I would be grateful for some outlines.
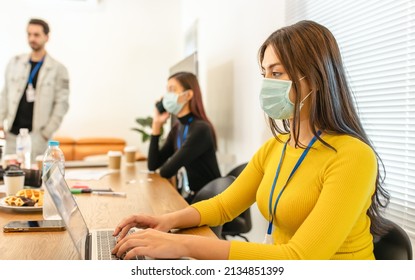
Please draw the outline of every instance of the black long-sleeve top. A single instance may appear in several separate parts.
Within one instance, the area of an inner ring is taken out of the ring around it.
[[[169,133],[165,142],[161,148],[159,148],[159,135],[152,135],[150,143],[148,159],[148,169],[152,171],[160,168],[160,175],[165,178],[169,178],[177,174],[178,170],[183,166],[186,168],[190,189],[195,192],[199,191],[203,186],[212,180],[221,176],[216,156],[213,134],[209,125],[206,121],[196,118],[191,113],[181,118],[178,123],[174,125]],[[188,131],[186,137],[183,142],[183,136],[186,124],[188,127]],[[177,143],[178,134],[182,143],[179,150]]]

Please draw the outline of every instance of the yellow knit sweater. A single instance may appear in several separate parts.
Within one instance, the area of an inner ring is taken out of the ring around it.
[[[370,233],[370,220],[366,213],[371,203],[371,197],[374,193],[377,170],[376,156],[369,146],[357,139],[349,136],[324,135],[323,139],[337,150],[337,153],[317,140],[288,184],[279,201],[274,219],[273,245],[236,241],[231,241],[229,259],[374,259],[372,237]],[[219,225],[231,220],[256,202],[260,211],[267,221],[269,220],[269,196],[282,150],[283,144],[273,138],[268,141],[258,150],[242,173],[225,192],[209,200],[192,205],[201,215],[201,225]],[[304,150],[287,146],[280,174],[273,195],[273,204],[294,166]],[[283,141],[287,141],[287,136],[280,136]]]

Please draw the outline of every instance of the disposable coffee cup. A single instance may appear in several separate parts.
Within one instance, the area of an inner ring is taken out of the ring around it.
[[[121,164],[122,152],[118,151],[109,151],[108,153],[109,165],[109,169],[115,170],[119,170],[121,166]]]
[[[25,177],[25,173],[21,170],[9,170],[4,173],[3,178],[6,190],[7,195],[15,195],[19,190],[23,189],[24,185]]]
[[[134,164],[136,160],[136,156],[137,148],[134,146],[128,146],[124,148],[124,153],[126,161],[126,162],[128,165],[132,165]]]
[[[36,158],[36,162],[38,170],[42,170],[43,168],[43,157],[45,156],[41,155],[38,155]]]

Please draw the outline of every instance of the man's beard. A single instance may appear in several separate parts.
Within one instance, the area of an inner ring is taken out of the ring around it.
[[[43,46],[41,45],[39,45],[35,43],[29,43],[30,46],[33,51],[37,51],[41,50]]]

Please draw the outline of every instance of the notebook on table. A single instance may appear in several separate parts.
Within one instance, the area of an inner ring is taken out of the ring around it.
[[[117,259],[117,257],[111,254],[111,251],[114,247],[116,243],[116,238],[112,234],[115,229],[106,229],[90,230],[87,225],[81,213],[77,203],[72,194],[57,164],[53,164],[51,168],[44,174],[43,179],[50,196],[65,224],[66,228],[79,255],[82,260],[108,260]]]

